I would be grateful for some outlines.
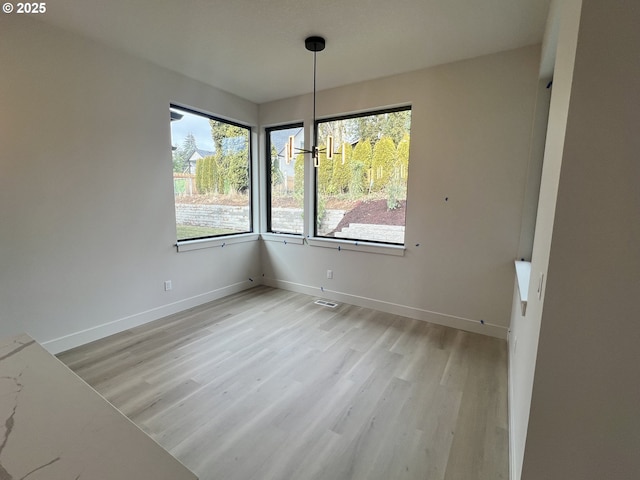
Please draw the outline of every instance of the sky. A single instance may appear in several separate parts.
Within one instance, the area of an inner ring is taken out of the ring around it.
[[[181,146],[188,133],[192,133],[196,139],[196,144],[199,149],[214,151],[214,146],[211,134],[211,130],[209,122],[207,118],[186,112],[172,107],[172,110],[180,113],[184,115],[181,120],[171,122],[172,142],[172,146],[177,147]]]

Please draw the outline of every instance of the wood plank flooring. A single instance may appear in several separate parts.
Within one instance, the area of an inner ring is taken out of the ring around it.
[[[508,478],[507,393],[506,345],[504,341],[346,304],[333,309],[312,304],[314,297],[260,286],[60,354],[59,358],[203,480],[406,480],[495,480]]]

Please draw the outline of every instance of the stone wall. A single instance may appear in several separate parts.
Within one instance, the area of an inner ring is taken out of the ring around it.
[[[353,223],[333,235],[337,238],[352,239],[366,239],[371,241],[388,242],[388,243],[403,244],[404,242],[405,226],[361,224]]]
[[[304,221],[302,209],[296,208],[274,208],[272,211],[272,228],[277,231],[288,232],[295,232],[302,233],[304,227],[303,225]]]
[[[250,225],[248,206],[231,206],[176,203],[176,220],[178,224],[215,227],[239,231],[246,231]],[[274,208],[272,212],[272,224],[277,226],[281,231],[303,232],[303,210],[295,208]],[[344,215],[344,210],[327,210],[323,221],[318,232],[324,235],[335,228]]]
[[[327,235],[335,229],[344,216],[345,212],[344,210],[326,210],[323,220],[321,224],[318,229],[318,234],[323,236]]]
[[[250,225],[249,210],[246,206],[206,205],[196,204],[177,204],[176,206],[176,222],[180,224],[215,227],[238,231],[247,231]],[[395,226],[360,224],[352,224],[335,233],[335,238],[354,239],[365,239],[384,242],[399,243],[404,243],[404,226]],[[295,208],[274,208],[272,212],[272,224],[279,230],[285,232],[303,232],[303,210]],[[318,231],[319,235],[327,235],[334,230],[344,215],[344,210],[327,210],[322,223]]]
[[[245,206],[209,205],[193,204],[182,204],[176,203],[176,224],[212,227],[227,229],[238,231],[248,231],[250,227],[249,207]]]

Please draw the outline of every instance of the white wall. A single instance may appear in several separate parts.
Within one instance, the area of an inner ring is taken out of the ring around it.
[[[265,281],[270,284],[403,314],[505,338],[509,323],[514,273],[513,261],[518,253],[537,85],[540,47],[533,46],[407,74],[319,92],[317,105],[319,117],[407,104],[412,104],[412,126],[406,228],[406,253],[400,257],[265,241],[263,256]],[[260,105],[260,125],[269,126],[302,120],[311,123],[311,96],[303,96]],[[326,269],[333,269],[334,280],[326,280]]]
[[[541,274],[546,280],[549,261],[549,254],[554,223],[555,207],[564,145],[577,39],[581,0],[566,0],[563,4],[554,73],[541,183],[540,188],[532,256],[531,274],[526,315],[522,317],[518,302],[512,312],[509,348],[510,424],[511,459],[511,480],[520,478],[526,438],[533,380],[543,308],[545,282],[543,282],[543,296],[539,299],[537,291]]]
[[[555,217],[548,256],[548,278],[543,307],[522,476],[523,480],[552,479],[640,479],[640,347],[640,247],[640,163],[639,159],[640,95],[640,8],[636,1],[583,0],[582,5],[557,194]]]
[[[170,102],[198,108],[250,125],[266,126],[300,120],[310,123],[311,104],[309,95],[257,106],[239,98],[93,42],[24,17],[0,15],[0,118],[1,212],[0,336],[26,331],[55,352],[261,282],[318,294],[356,303],[506,338],[513,284],[513,260],[518,254],[537,81],[539,46],[534,46],[318,93],[318,113],[325,116],[410,103],[413,108],[411,158],[405,255],[400,257],[270,242],[236,244],[227,247],[176,253],[168,108]],[[173,280],[173,291],[163,292],[163,280]],[[328,284],[324,274],[331,267],[335,278]]]
[[[26,331],[55,351],[84,342],[140,322],[147,321],[250,285],[247,277],[259,275],[260,251],[257,242],[183,253],[176,253],[169,118],[169,102],[189,105],[251,125],[257,125],[257,105],[23,16],[5,15],[0,19],[0,336]],[[173,291],[163,292],[163,281],[173,280]]]
[[[535,227],[541,180],[550,105],[551,89],[549,85],[550,78],[539,79],[536,101],[533,126],[532,130],[529,160],[527,171],[527,179],[523,202],[522,221],[517,259],[530,261],[532,256]]]

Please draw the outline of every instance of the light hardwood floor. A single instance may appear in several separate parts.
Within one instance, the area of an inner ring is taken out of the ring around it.
[[[358,479],[494,480],[507,478],[508,463],[506,345],[504,341],[346,304],[333,309],[312,304],[314,297],[266,287],[258,287],[60,354],[59,358],[203,480],[335,480]]]

